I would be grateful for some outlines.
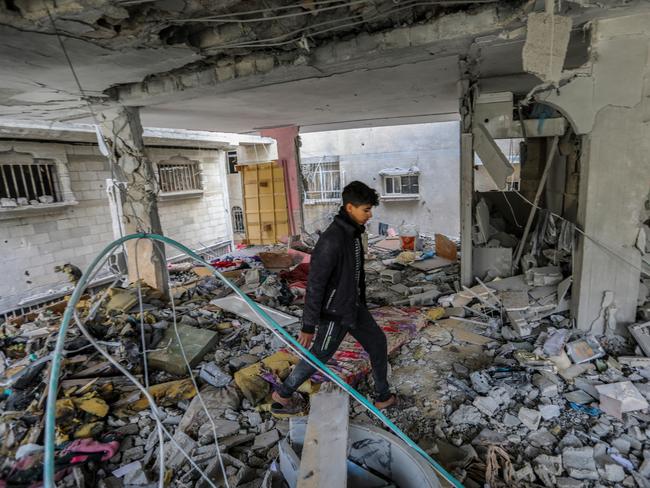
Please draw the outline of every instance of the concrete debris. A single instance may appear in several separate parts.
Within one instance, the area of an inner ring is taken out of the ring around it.
[[[623,382],[615,383],[604,385],[596,385],[596,389],[600,395],[600,407],[604,412],[621,419],[623,413],[647,409],[649,405],[647,400],[643,397],[631,381],[625,381]]]
[[[368,300],[382,325],[397,332],[387,334],[391,351],[390,382],[404,399],[403,406],[386,414],[437,460],[445,460],[465,486],[484,486],[489,461],[492,476],[508,474],[512,486],[629,486],[650,473],[650,420],[648,413],[650,366],[624,338],[598,337],[574,329],[557,295],[569,295],[569,288],[559,290],[565,264],[550,267],[539,254],[527,273],[462,288],[458,283],[459,264],[434,255],[433,239],[421,236],[408,261],[400,262],[401,247],[389,250],[383,241],[370,242],[366,266]],[[186,352],[199,387],[198,393],[188,376],[188,368],[176,345],[172,307],[154,290],[143,287],[143,317],[132,286],[113,293],[111,309],[101,306],[92,322],[92,332],[101,338],[107,349],[141,380],[141,318],[149,358],[167,350],[166,366],[148,369],[150,389],[160,406],[162,422],[197,464],[217,482],[222,476],[214,438],[216,434],[230,486],[258,488],[280,473],[297,473],[300,452],[288,450],[289,424],[269,414],[269,394],[298,360],[235,299],[205,267],[199,273],[193,266],[175,266],[171,271],[178,331],[188,339]],[[67,355],[57,406],[57,441],[66,442],[85,441],[111,445],[111,458],[82,466],[99,486],[144,486],[157,484],[158,435],[145,398],[90,348],[74,327],[66,337],[66,351],[81,351]],[[0,402],[2,412],[26,412],[4,416],[0,425],[2,478],[10,474],[18,453],[24,459],[41,455],[38,415],[51,342],[59,327],[65,303],[2,324],[1,372],[5,393]],[[294,334],[298,332],[308,266],[303,263],[275,274],[249,254],[221,258],[213,263],[237,283],[249,285],[248,292]],[[171,487],[208,486],[167,438],[165,463]],[[351,342],[334,361],[363,394],[370,394],[373,381],[353,368],[361,358]],[[481,225],[489,244],[503,229],[486,202],[487,218]],[[359,405],[350,404],[351,425],[377,424]],[[316,375],[299,389],[304,396],[316,392],[324,379]],[[93,304],[90,298],[77,308],[84,318]],[[60,486],[76,487],[73,474],[65,475]],[[497,445],[509,459],[494,454]],[[386,307],[401,302],[406,308]]]
[[[537,430],[542,416],[539,410],[533,410],[522,406],[518,413],[518,417],[524,426],[531,430]]]
[[[573,448],[569,447],[562,450],[563,465],[570,477],[581,480],[595,480],[599,479],[599,476],[594,458],[594,449],[591,447]]]

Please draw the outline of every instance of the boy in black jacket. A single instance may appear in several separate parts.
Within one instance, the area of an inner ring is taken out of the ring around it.
[[[343,205],[332,223],[320,237],[312,255],[301,330],[298,342],[320,360],[325,363],[333,356],[347,333],[351,334],[362,346],[369,355],[372,367],[375,390],[375,405],[379,408],[386,408],[394,404],[397,398],[390,393],[387,378],[387,341],[385,335],[366,308],[364,262],[364,255],[361,236],[365,230],[365,225],[372,216],[372,207],[379,204],[377,192],[358,180],[345,187],[342,194]],[[301,360],[277,391],[273,391],[273,411],[279,413],[297,413],[303,406],[299,395],[294,394],[303,382],[310,378],[316,370],[305,361]]]

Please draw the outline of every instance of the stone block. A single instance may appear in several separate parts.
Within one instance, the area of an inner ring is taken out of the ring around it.
[[[537,430],[541,419],[541,413],[537,410],[530,409],[522,406],[518,413],[518,418],[528,429],[533,430]]]
[[[449,419],[452,424],[457,425],[467,424],[474,425],[480,425],[484,423],[481,414],[477,408],[473,406],[465,405],[461,405],[457,410],[452,413]]]
[[[473,404],[476,408],[490,418],[499,408],[499,404],[494,398],[487,396],[477,396],[474,401]]]
[[[542,405],[538,407],[541,414],[545,421],[557,417],[560,415],[560,407],[556,405],[553,404],[549,405]]]
[[[583,480],[595,480],[599,479],[599,476],[594,459],[594,451],[592,447],[572,448],[570,447],[563,449],[562,453],[563,465],[569,475],[573,478]]]

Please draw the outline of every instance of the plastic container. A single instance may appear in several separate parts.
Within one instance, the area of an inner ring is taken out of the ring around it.
[[[419,232],[417,226],[413,224],[403,224],[399,229],[399,234],[401,242],[401,249],[405,251],[416,251],[416,242]]]

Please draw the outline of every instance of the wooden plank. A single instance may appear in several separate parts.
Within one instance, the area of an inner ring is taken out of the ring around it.
[[[341,390],[337,389],[333,391],[322,391],[311,397],[311,405],[303,447],[297,488],[345,488],[347,484],[347,456],[349,405],[349,399],[347,394]]]

